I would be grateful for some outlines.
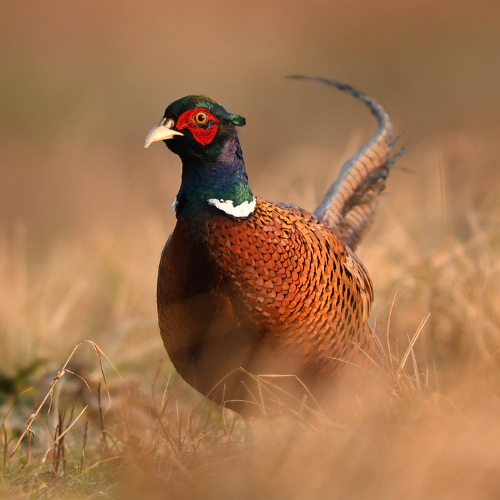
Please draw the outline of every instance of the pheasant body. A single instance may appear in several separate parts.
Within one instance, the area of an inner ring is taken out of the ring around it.
[[[231,371],[241,367],[253,373],[266,374],[296,374],[302,381],[314,383],[319,376],[325,380],[338,371],[341,360],[350,361],[359,356],[361,350],[371,353],[373,340],[369,331],[365,329],[372,298],[371,282],[363,265],[322,220],[301,209],[290,205],[273,203],[257,198],[255,211],[243,220],[202,211],[188,220],[180,218],[162,256],[159,272],[158,287],[159,324],[165,346],[177,370],[193,387],[206,394]],[[214,398],[220,401],[223,390],[214,391]]]
[[[252,383],[245,373],[295,376],[307,386],[313,388],[335,378],[344,364],[359,363],[369,358],[374,348],[373,332],[367,322],[373,297],[372,285],[366,269],[342,238],[340,232],[312,213],[289,204],[269,202],[255,197],[250,189],[235,125],[245,124],[243,117],[230,114],[213,100],[202,96],[189,96],[168,106],[163,121],[149,133],[146,144],[162,139],[183,161],[182,185],[176,199],[177,224],[163,251],[159,267],[157,298],[160,331],[166,349],[179,374],[197,390],[218,402],[244,413]]]

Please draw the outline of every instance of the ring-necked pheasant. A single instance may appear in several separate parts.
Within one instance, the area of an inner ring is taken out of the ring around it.
[[[159,266],[157,300],[160,330],[164,344],[173,364],[183,378],[201,393],[242,413],[249,407],[241,401],[251,399],[247,391],[256,390],[244,373],[293,375],[312,388],[334,378],[343,365],[366,360],[373,350],[373,333],[367,322],[373,297],[372,284],[366,269],[353,251],[370,224],[391,165],[396,157],[390,158],[393,127],[389,115],[376,101],[346,85],[324,79],[314,79],[350,93],[368,105],[379,122],[377,133],[343,167],[337,179],[314,214],[290,204],[270,202],[254,196],[250,187],[235,126],[246,125],[243,117],[229,113],[217,102],[205,96],[187,96],[169,105],[160,123],[149,132],[145,146],[160,140],[182,159],[182,183],[174,204],[177,223],[164,248]]]

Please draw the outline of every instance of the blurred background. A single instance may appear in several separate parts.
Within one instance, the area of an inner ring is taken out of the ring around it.
[[[358,252],[374,280],[375,298],[372,318],[382,339],[389,331],[389,343],[399,356],[425,316],[431,314],[414,349],[423,383],[442,392],[450,380],[446,397],[453,401],[453,391],[493,362],[500,346],[500,150],[500,1],[420,0],[408,3],[395,0],[184,1],[150,0],[23,1],[2,0],[0,24],[0,409],[17,404],[2,424],[5,435],[14,436],[49,387],[49,382],[79,340],[92,339],[104,350],[127,382],[163,390],[172,369],[160,341],[156,320],[156,275],[160,252],[176,221],[171,206],[180,184],[180,161],[161,144],[144,151],[145,134],[158,122],[168,104],[186,94],[207,94],[248,121],[239,132],[254,194],[314,209],[342,165],[376,130],[376,122],[364,106],[349,96],[317,83],[287,80],[289,74],[322,76],[348,83],[375,98],[388,109],[406,151],[393,170],[373,228]],[[75,356],[72,367],[94,387],[102,377],[95,357],[89,352]],[[58,394],[57,405],[85,404],[85,387],[70,380]],[[178,389],[178,403],[189,408],[201,398],[173,374],[169,383]],[[456,434],[438,428],[430,436],[446,436],[435,456],[438,463]],[[469,456],[477,437],[472,431],[462,448],[446,457]],[[391,432],[376,451],[366,470],[376,470],[378,450],[393,440]],[[492,434],[487,446],[500,436],[498,424]],[[380,498],[387,498],[385,483],[381,481]],[[493,460],[480,469],[489,475]],[[395,452],[393,464],[401,461],[399,451]]]
[[[229,111],[246,116],[247,125],[240,133],[251,184],[257,195],[314,209],[343,162],[376,130],[376,122],[365,107],[348,96],[314,83],[284,79],[289,74],[319,75],[351,84],[379,100],[388,109],[408,151],[394,169],[374,228],[359,252],[372,274],[377,297],[373,319],[384,325],[394,292],[399,288],[402,316],[413,319],[401,334],[405,336],[433,306],[432,294],[411,295],[422,276],[407,265],[427,261],[450,238],[465,238],[484,219],[496,236],[500,171],[498,145],[500,126],[500,4],[495,1],[420,1],[402,4],[398,1],[238,1],[186,2],[108,0],[73,3],[61,0],[19,2],[4,0],[0,22],[0,258],[1,274],[0,321],[5,371],[38,359],[59,359],[78,339],[92,338],[122,363],[146,351],[145,366],[166,358],[160,345],[155,317],[155,283],[160,251],[175,222],[171,205],[180,184],[180,161],[161,145],[143,150],[144,137],[170,102],[190,93],[203,93],[218,99]],[[498,305],[491,311],[497,319]]]

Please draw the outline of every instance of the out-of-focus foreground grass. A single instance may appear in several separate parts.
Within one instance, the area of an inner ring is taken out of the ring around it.
[[[88,1],[75,7],[58,0],[50,4],[6,2],[1,21],[0,132],[0,496],[20,498],[139,498],[498,498],[500,491],[499,365],[500,333],[500,185],[499,10],[496,2],[421,2],[403,7],[397,2],[253,2],[247,5],[230,2],[179,4]],[[180,183],[179,161],[160,146],[143,152],[141,141],[171,101],[189,93],[207,93],[249,121],[240,133],[254,193],[313,209],[342,162],[376,127],[368,111],[345,95],[316,85],[285,81],[281,76],[294,73],[316,74],[345,81],[376,97],[386,106],[409,148],[394,170],[375,225],[359,252],[374,281],[376,297],[372,318],[388,358],[373,367],[379,383],[355,399],[348,389],[335,393],[336,411],[326,416],[317,411],[291,420],[261,421],[246,429],[239,417],[208,404],[176,375],[163,349],[156,326],[155,281],[160,251],[175,222],[170,206]],[[30,415],[35,415],[29,431],[16,448]],[[82,343],[65,366],[75,345],[86,338],[96,343]],[[53,393],[35,414],[52,384]]]

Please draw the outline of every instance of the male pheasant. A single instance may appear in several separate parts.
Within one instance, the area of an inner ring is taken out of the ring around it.
[[[248,400],[259,400],[253,374],[294,375],[283,379],[299,381],[313,390],[333,380],[344,365],[363,362],[372,354],[374,347],[373,331],[367,322],[373,297],[372,283],[366,270],[353,251],[369,225],[393,160],[390,156],[393,127],[389,115],[376,101],[346,85],[323,79],[315,79],[350,93],[367,104],[380,123],[377,132],[343,167],[339,176],[314,214],[290,204],[270,202],[254,196],[249,184],[236,127],[245,125],[244,117],[229,113],[217,102],[205,96],[188,96],[169,104],[160,123],[149,132],[145,146],[160,140],[182,159],[182,183],[174,204],[177,223],[164,248],[159,266],[157,289],[157,301],[160,331],[166,349],[178,373],[199,392],[241,413],[250,413]]]

